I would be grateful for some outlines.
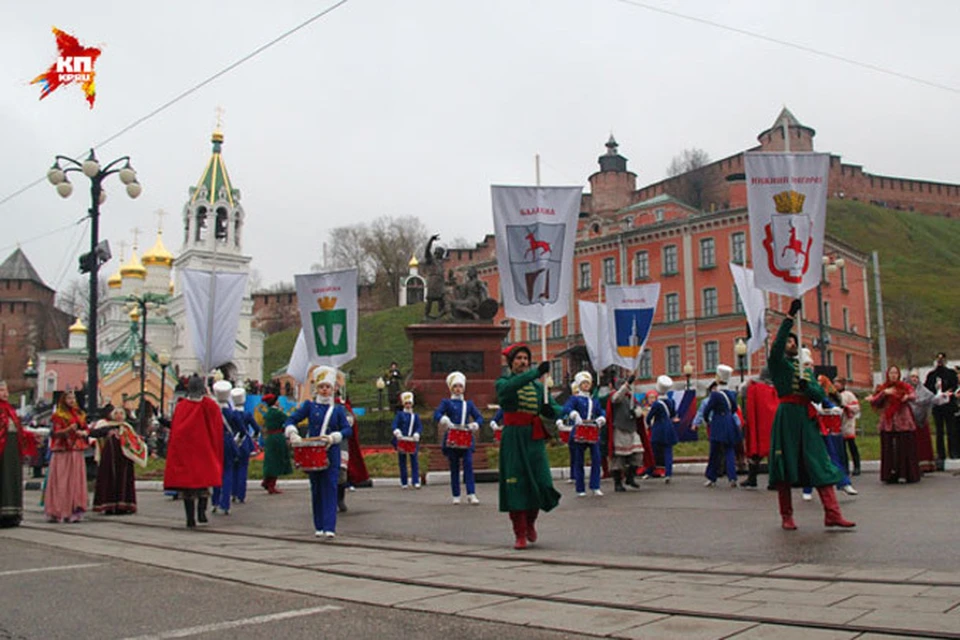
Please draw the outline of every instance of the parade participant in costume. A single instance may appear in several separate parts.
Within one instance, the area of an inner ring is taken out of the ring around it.
[[[224,422],[220,408],[214,400],[206,396],[203,379],[196,374],[191,376],[187,384],[187,396],[177,403],[172,420],[164,476],[164,489],[177,491],[183,500],[188,528],[194,528],[197,522],[207,523],[206,510],[210,487],[216,486],[222,481],[223,471]]]
[[[414,412],[414,394],[408,391],[401,393],[402,409],[396,413],[393,423],[393,436],[392,445],[398,452],[398,462],[400,473],[401,489],[408,489],[408,459],[410,470],[409,480],[414,489],[420,489],[419,458],[419,443],[422,433],[422,425],[419,415]],[[406,453],[400,450],[398,443],[401,438],[412,439],[414,443],[414,452]]]
[[[234,439],[237,444],[239,454],[234,469],[234,473],[232,481],[232,499],[241,503],[245,502],[250,456],[256,451],[256,441],[260,433],[260,428],[250,413],[245,410],[246,390],[239,385],[230,391],[230,399],[235,419],[235,425],[239,430]]]
[[[855,523],[845,520],[842,515],[833,485],[842,477],[830,460],[813,416],[812,402],[823,402],[823,391],[812,378],[810,372],[802,370],[796,360],[799,348],[797,338],[791,331],[795,317],[801,306],[801,300],[794,300],[779,329],[768,358],[768,367],[780,400],[772,427],[769,466],[769,484],[777,489],[783,530],[793,530],[797,528],[793,518],[791,486],[813,485],[817,488],[825,513],[825,526],[854,527]]]
[[[769,371],[765,366],[757,377],[748,381],[746,387],[746,412],[744,428],[745,451],[748,461],[748,477],[739,486],[752,489],[757,487],[757,480],[761,459],[769,456],[771,430],[778,403],[777,393],[770,377]]]
[[[600,486],[601,476],[601,454],[599,438],[594,442],[579,442],[578,431],[584,423],[594,423],[601,429],[606,425],[606,418],[598,400],[592,393],[592,375],[585,370],[575,374],[574,381],[577,391],[571,396],[563,407],[563,417],[570,419],[573,423],[570,439],[572,455],[571,464],[575,486],[578,496],[586,496],[585,475],[584,471],[585,453],[589,449],[591,457],[591,469],[589,487],[595,496],[603,496]],[[561,418],[557,423],[558,428],[564,423]]]
[[[241,449],[238,445],[237,440],[245,431],[232,407],[230,400],[232,386],[229,381],[221,379],[213,384],[213,393],[221,411],[223,427],[223,460],[221,486],[214,486],[212,498],[212,513],[217,513],[219,509],[225,515],[229,515],[233,491],[234,481],[241,458]]]
[[[737,488],[736,453],[737,444],[742,438],[741,427],[737,413],[737,393],[726,388],[733,370],[729,366],[721,364],[717,368],[717,378],[718,388],[710,394],[704,406],[704,419],[709,425],[710,454],[705,473],[706,481],[703,486],[712,487],[716,485],[719,470],[725,466],[726,475],[731,487]]]
[[[673,388],[673,380],[668,376],[662,375],[657,378],[656,385],[657,396],[651,403],[645,419],[650,431],[650,440],[653,447],[655,459],[662,461],[664,470],[665,483],[670,483],[672,475],[673,455],[673,448],[679,441],[675,426],[675,423],[679,422],[673,401],[667,397],[667,392]]]
[[[20,526],[23,512],[23,483],[22,478],[23,464],[25,457],[38,455],[35,439],[22,425],[13,407],[9,402],[9,391],[5,381],[0,381],[0,528]]]
[[[502,425],[504,413],[502,409],[498,409],[489,423],[495,440],[499,443],[502,437]]]
[[[267,408],[263,416],[264,451],[263,472],[264,477],[261,486],[270,494],[278,494],[283,492],[276,486],[279,476],[288,475],[293,472],[289,451],[284,431],[287,415],[277,407],[277,395],[273,393],[264,394],[262,399]]]
[[[846,448],[849,453],[849,459],[853,465],[852,476],[858,476],[861,472],[861,460],[856,441],[857,431],[857,422],[862,414],[859,402],[855,394],[846,389],[846,379],[841,377],[835,381],[835,386],[840,398],[840,405],[843,410],[843,417],[841,427],[841,432]]]
[[[649,470],[655,468],[652,452],[644,447],[640,431],[646,431],[639,421],[643,416],[641,407],[637,404],[632,389],[635,378],[632,374],[609,398],[607,411],[609,430],[610,467],[614,479],[616,492],[625,492],[624,482],[635,488],[639,488],[636,478],[636,469],[641,466]]]
[[[936,465],[938,470],[943,470],[945,457],[956,458],[960,457],[960,431],[956,414],[958,410],[957,395],[960,382],[957,372],[946,365],[947,359],[945,352],[939,352],[936,357],[936,367],[928,373],[924,383],[927,389],[945,399],[944,403],[935,402],[932,412],[935,424],[937,461]]]
[[[545,447],[546,431],[540,418],[556,419],[563,409],[549,397],[545,401],[543,386],[536,380],[549,372],[549,362],[542,362],[537,369],[530,369],[531,352],[524,343],[516,343],[503,351],[509,371],[496,381],[497,400],[504,412],[499,464],[499,511],[509,513],[515,537],[514,549],[525,549],[528,543],[536,542],[538,535],[535,525],[540,510],[549,512],[559,503],[560,494],[554,489]]]
[[[463,373],[456,371],[449,374],[446,379],[447,385],[451,392],[451,397],[443,399],[433,414],[434,420],[443,430],[442,450],[449,460],[451,489],[454,504],[460,504],[460,467],[462,462],[464,481],[466,485],[468,503],[475,505],[480,503],[476,493],[473,466],[473,453],[475,449],[475,435],[483,421],[482,416],[472,401],[464,399],[466,379]],[[450,447],[451,429],[468,429],[472,434],[469,448]]]
[[[573,430],[573,420],[569,416],[565,416],[566,419],[560,419],[556,421],[557,431],[557,436],[562,443],[566,443],[568,451],[569,467],[569,473],[565,483],[575,483],[576,472],[575,467],[575,459],[574,440],[570,437]],[[579,386],[575,380],[571,382],[571,395],[568,401],[578,394]],[[566,403],[564,406],[566,412]]]
[[[341,448],[341,469],[338,479],[337,495],[338,499],[338,510],[345,513],[348,509],[345,502],[347,488],[367,481],[369,477],[360,445],[358,424],[348,397],[345,397],[345,374],[338,370],[335,397],[336,404],[342,406],[346,414],[348,422],[351,428],[351,433],[347,440],[346,446]]]
[[[51,445],[52,456],[48,472],[48,480],[44,497],[45,514],[50,521],[68,522],[77,522],[81,520],[87,508],[87,489],[84,451],[88,445],[88,430],[85,414],[78,405],[75,394],[70,390],[61,394],[52,418]]]
[[[137,512],[134,463],[143,468],[147,465],[148,452],[146,444],[135,431],[125,420],[125,411],[121,406],[110,411],[109,419],[98,421],[91,430],[91,436],[97,438],[97,444],[99,463],[94,493],[93,510],[108,515],[132,514]]]
[[[880,414],[880,418],[878,428],[881,440],[881,463],[880,478],[882,482],[896,484],[902,476],[907,483],[918,482],[921,478],[917,456],[916,439],[916,427],[910,405],[917,397],[912,387],[901,380],[900,369],[893,364],[887,369],[885,382],[877,386],[875,393],[866,399]]]
[[[929,423],[932,407],[938,401],[938,397],[930,391],[921,383],[918,369],[912,369],[907,381],[914,390],[917,399],[911,403],[911,408],[917,428],[916,437],[917,458],[921,472],[928,473],[936,470]],[[944,402],[946,398],[941,397],[940,402]]]
[[[307,400],[290,415],[285,422],[285,435],[293,444],[301,441],[296,425],[304,419],[308,420],[307,437],[318,441],[327,446],[328,467],[321,471],[308,472],[310,482],[312,511],[316,537],[331,539],[335,537],[337,514],[337,486],[340,469],[341,443],[352,434],[345,410],[334,402],[334,390],[337,372],[335,368],[327,366],[316,367],[313,377],[316,393],[314,400]]]
[[[825,375],[821,375],[816,378],[818,383],[824,391],[825,399],[822,404],[815,405],[817,420],[826,449],[831,460],[841,475],[841,480],[834,486],[849,495],[858,495],[858,491],[853,486],[849,475],[842,434],[842,419],[843,411],[840,396],[832,382]],[[803,348],[801,352],[801,362],[806,368],[814,363],[809,349]],[[803,500],[812,500],[812,487],[806,485],[803,489]]]

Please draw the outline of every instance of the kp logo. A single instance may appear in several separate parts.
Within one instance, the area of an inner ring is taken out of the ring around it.
[[[337,297],[324,296],[316,300],[321,311],[313,311],[311,315],[313,326],[316,350],[317,356],[330,356],[348,353],[347,334],[347,309],[335,309]]]
[[[770,222],[764,228],[763,246],[767,254],[769,270],[772,274],[786,282],[797,284],[802,281],[809,268],[809,255],[812,243],[812,222],[808,215],[802,213],[805,196],[797,191],[784,191],[773,196],[777,213],[772,215]]]
[[[52,30],[55,36],[58,52],[57,61],[49,67],[46,72],[33,79],[30,84],[39,84],[41,88],[41,100],[57,89],[68,84],[79,82],[91,109],[93,108],[96,95],[94,66],[101,53],[101,49],[90,47],[85,47],[80,44],[77,38],[54,27]]]

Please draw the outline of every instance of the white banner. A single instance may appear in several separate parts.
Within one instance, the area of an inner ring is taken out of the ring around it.
[[[573,256],[582,187],[516,187],[492,186],[493,217],[497,242],[496,251],[499,271],[501,292],[506,316],[518,320],[544,325],[565,316],[568,312],[573,285]]]
[[[765,322],[766,304],[764,292],[754,285],[754,271],[731,262],[729,267],[746,316],[747,324],[750,334],[747,342],[748,356],[757,351],[763,349],[764,341],[768,335]]]
[[[356,357],[357,319],[357,269],[339,271],[294,275],[301,317],[302,331],[305,339],[308,364],[319,365],[323,364],[338,367]]]
[[[220,272],[186,269],[181,269],[180,276],[188,327],[195,355],[200,362],[201,372],[206,373],[233,360],[239,323],[239,318],[248,275],[241,273]]]
[[[658,302],[660,290],[660,282],[637,286],[606,286],[606,313],[607,341],[610,346],[612,363],[633,371],[637,369],[641,355],[651,329]]]
[[[594,370],[600,372],[610,366],[613,362],[611,343],[606,337],[607,325],[606,307],[601,304],[584,301],[578,301],[578,305],[581,333],[584,339],[590,361]]]
[[[756,286],[763,290],[797,298],[820,282],[826,215],[826,200],[828,189],[829,153],[781,153],[753,152],[745,154],[745,164],[753,262]]]
[[[288,374],[302,384],[306,380],[310,365],[310,361],[307,349],[306,338],[302,327],[297,338],[286,370]]]

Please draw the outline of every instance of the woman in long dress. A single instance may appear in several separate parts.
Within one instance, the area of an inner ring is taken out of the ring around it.
[[[868,400],[875,409],[880,412],[879,429],[881,440],[881,465],[880,478],[882,482],[897,484],[902,477],[908,483],[918,482],[921,476],[918,462],[916,444],[916,427],[910,403],[916,400],[916,395],[912,387],[902,381],[900,369],[891,365],[887,370],[885,382],[878,386]]]
[[[5,381],[0,381],[0,528],[15,527],[21,523],[23,511],[23,487],[22,474],[24,458],[31,455],[36,457],[37,451],[35,442],[22,425],[13,407],[8,400],[9,392]]]
[[[91,435],[97,438],[100,459],[94,494],[93,511],[109,515],[133,514],[137,511],[134,462],[146,467],[146,447],[143,441],[126,421],[123,407],[112,409],[108,420],[102,420],[96,423],[91,430]]]
[[[84,451],[88,445],[88,433],[85,413],[79,408],[74,391],[65,391],[59,398],[56,409],[52,418],[51,447],[52,454],[48,472],[48,480],[44,497],[45,514],[51,522],[79,522],[86,511],[88,502]]]

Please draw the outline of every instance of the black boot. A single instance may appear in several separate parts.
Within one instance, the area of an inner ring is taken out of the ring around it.
[[[636,478],[637,466],[629,466],[626,475],[626,484],[634,488],[640,488],[640,486],[637,482]]]
[[[614,470],[612,473],[615,485],[615,492],[625,492],[626,490],[623,484],[622,478],[623,472],[620,470]]]
[[[345,503],[345,499],[346,485],[338,485],[338,512],[347,512],[348,509]]]
[[[191,498],[184,498],[183,501],[186,514],[186,524],[187,528],[196,528],[195,511],[195,500]]]
[[[197,509],[197,520],[199,523],[206,524],[208,521],[206,513],[208,502],[208,498],[202,497],[198,498]]]
[[[751,488],[757,488],[757,477],[759,470],[759,461],[751,459],[748,464],[748,476],[746,480],[740,483],[740,487]]]
[[[853,475],[858,477],[861,473],[861,460],[859,450],[855,441],[852,439],[847,441],[848,447],[853,464]]]

